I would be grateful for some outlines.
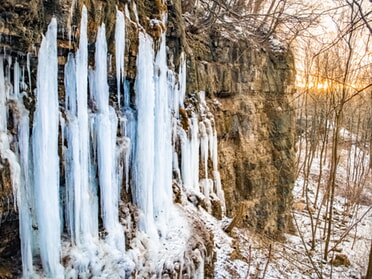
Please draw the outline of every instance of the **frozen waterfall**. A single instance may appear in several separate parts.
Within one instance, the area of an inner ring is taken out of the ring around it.
[[[49,26],[45,37],[43,38],[39,52],[38,60],[36,106],[33,129],[32,142],[34,177],[36,215],[38,224],[39,243],[40,253],[45,274],[52,278],[63,278],[63,269],[60,263],[61,232],[59,186],[59,167],[58,144],[59,110],[57,77],[58,73],[57,50],[57,22],[54,17]]]
[[[22,263],[22,267],[25,277],[30,277],[33,273],[33,261],[32,256],[33,242],[32,230],[33,218],[30,209],[34,207],[33,200],[33,192],[31,172],[29,133],[29,113],[26,109],[23,103],[23,97],[25,93],[22,91],[26,86],[23,79],[20,78],[21,70],[17,61],[13,64],[13,85],[11,82],[11,73],[10,69],[12,63],[11,59],[7,59],[8,64],[4,75],[4,57],[0,55],[0,128],[0,155],[8,161],[11,172],[11,178],[13,186],[14,197],[19,214],[19,226],[21,245]],[[7,116],[11,116],[17,135],[18,140],[16,143],[14,153],[10,146],[11,137],[7,131]]]
[[[103,25],[98,30],[96,46],[96,53],[95,57],[96,65],[94,76],[95,85],[93,94],[97,107],[95,123],[97,147],[98,171],[101,199],[101,208],[103,224],[108,235],[107,239],[120,251],[125,251],[124,234],[118,219],[118,207],[120,192],[119,182],[117,178],[117,169],[118,159],[116,153],[116,136],[118,124],[118,120],[114,110],[109,104],[109,90],[107,82],[107,48],[105,32],[105,26]]]
[[[86,7],[82,9],[79,30],[79,42],[77,51],[69,53],[63,71],[64,76],[63,87],[58,81],[57,20],[53,18],[39,48],[36,83],[32,89],[30,53],[27,57],[27,65],[22,65],[10,55],[0,55],[0,156],[9,162],[14,196],[18,206],[23,270],[23,278],[128,278],[139,275],[141,268],[147,268],[159,277],[164,267],[173,265],[173,260],[185,265],[193,263],[182,260],[191,232],[181,205],[188,202],[185,197],[190,193],[204,195],[207,200],[216,196],[224,203],[218,167],[216,130],[213,116],[210,112],[203,92],[192,93],[192,98],[186,94],[186,56],[182,52],[177,71],[169,67],[165,31],[155,40],[140,27],[134,4],[132,17],[125,5],[125,12],[116,9],[115,53],[109,54],[105,25],[98,26],[93,57],[88,57],[88,13]],[[138,25],[138,53],[136,59],[137,75],[133,80],[126,77],[126,24],[130,20]],[[201,252],[197,250],[199,270],[194,266],[186,269],[203,277],[203,261]],[[34,97],[36,101],[36,112],[29,111],[29,104],[23,101]],[[175,185],[181,192],[178,206],[173,202]],[[116,73],[110,73],[109,58],[114,55]],[[109,78],[116,78],[116,90],[109,87]],[[153,20],[149,24],[163,26],[166,20]],[[9,120],[17,133],[8,130]],[[167,250],[170,242],[175,251]]]
[[[66,114],[65,135],[67,146],[64,154],[65,158],[66,186],[66,225],[71,235],[72,241],[79,246],[92,249],[92,240],[98,237],[98,209],[97,186],[93,177],[93,171],[90,136],[89,125],[88,98],[88,54],[87,31],[87,12],[85,7],[83,7],[80,31],[79,49],[77,51],[75,57],[71,52],[65,67],[65,87],[66,95],[65,108]]]
[[[154,126],[155,114],[155,99],[154,92],[155,88],[153,74],[154,54],[152,37],[140,31],[139,36],[139,47],[137,59],[137,64],[138,72],[135,85],[136,94],[137,116],[137,139],[135,155],[135,180],[134,191],[132,190],[134,201],[143,212],[142,229],[149,234],[155,235],[153,197],[154,169],[155,144],[154,139],[155,128]]]
[[[154,174],[155,174],[153,187],[154,217],[161,235],[165,235],[167,226],[173,198],[172,195],[172,140],[171,103],[170,99],[172,92],[169,92],[167,73],[168,73],[166,47],[165,33],[162,33],[160,48],[158,51],[155,61],[154,69],[155,95],[155,123],[154,138],[155,142],[154,167]]]

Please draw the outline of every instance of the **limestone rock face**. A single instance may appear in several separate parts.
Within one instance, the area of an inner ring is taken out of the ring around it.
[[[270,41],[259,44],[255,41],[227,35],[215,30],[213,33],[194,36],[190,44],[193,55],[190,63],[189,78],[192,82],[188,85],[190,91],[204,90],[210,99],[210,107],[214,108],[219,145],[219,164],[223,188],[225,193],[227,216],[233,217],[242,202],[244,209],[243,224],[256,230],[264,232],[274,236],[283,232],[289,219],[288,214],[291,203],[291,192],[294,181],[295,136],[294,123],[294,111],[290,104],[291,86],[294,76],[294,65],[291,53],[283,48],[274,47]]]

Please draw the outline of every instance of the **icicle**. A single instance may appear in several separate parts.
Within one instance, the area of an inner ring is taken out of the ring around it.
[[[29,118],[28,113],[24,107],[18,128],[20,160],[22,174],[20,195],[21,199],[19,205],[19,216],[20,230],[21,248],[22,258],[23,276],[27,278],[34,273],[33,269],[32,250],[33,244],[32,213],[29,208],[33,208],[33,195],[31,185],[30,171],[31,167],[29,164],[30,155],[29,148]]]
[[[72,53],[69,53],[68,57],[67,62],[65,65],[65,72],[64,81],[66,94],[65,97],[66,109],[72,117],[77,115],[76,84],[76,74],[75,70],[76,66],[75,63],[75,59]]]
[[[13,86],[11,83],[11,78],[10,80],[11,74],[11,65],[13,64],[12,60],[12,56],[8,55],[5,56],[5,57],[7,60],[7,65],[5,68],[5,83],[7,94],[6,96],[9,98],[12,94],[13,96]]]
[[[14,64],[13,75],[14,82],[13,83],[13,97],[15,97],[17,98],[20,92],[20,70],[18,61],[17,60]]]
[[[155,152],[154,149],[154,112],[155,106],[154,89],[153,68],[154,58],[153,41],[149,35],[139,32],[139,48],[137,58],[137,66],[138,72],[135,83],[137,114],[137,143],[135,155],[135,188],[133,192],[134,200],[144,214],[144,220],[142,220],[142,228],[148,235],[152,235],[155,240],[155,232],[153,216],[154,216],[153,205],[154,161]]]
[[[73,204],[69,206],[69,212],[72,235],[73,240],[82,245],[88,245],[88,241],[93,238],[97,238],[98,234],[98,203],[97,192],[95,184],[90,181],[90,171],[92,167],[90,160],[90,151],[89,130],[87,86],[88,65],[87,18],[87,11],[84,5],[82,13],[79,48],[76,54],[76,60],[70,55],[65,71],[66,95],[67,100],[66,104],[66,108],[68,120],[66,133],[68,144],[67,160],[66,165],[69,169],[66,173],[68,177],[67,182],[68,196]]]
[[[81,202],[80,195],[81,197],[80,177],[81,169],[80,171],[79,148],[79,129],[77,121],[76,87],[75,70],[75,60],[72,54],[69,54],[67,62],[65,66],[65,80],[66,102],[66,111],[67,123],[65,129],[65,139],[68,147],[65,153],[66,191],[66,222],[67,228],[71,235],[73,244],[79,243],[80,245],[79,231]]]
[[[168,219],[167,213],[170,209],[173,200],[172,195],[172,150],[170,147],[172,146],[171,123],[171,109],[167,78],[167,73],[168,69],[167,65],[165,33],[163,33],[159,51],[158,51],[155,62],[154,72],[155,94],[155,131],[155,136],[154,173],[154,183],[153,188],[154,198],[154,218],[162,235],[165,235],[166,226]]]
[[[112,54],[108,53],[107,52],[108,68],[107,72],[108,74],[112,73]]]
[[[138,23],[139,23],[139,19],[138,14],[137,7],[135,2],[132,2],[132,8],[135,18],[135,22]],[[129,10],[128,13],[125,13],[129,16],[130,15]]]
[[[180,134],[179,134],[181,142],[181,151],[182,155],[181,160],[182,158],[181,165],[182,169],[181,169],[183,184],[186,189],[192,189],[193,184],[192,181],[192,163],[191,148],[190,143],[188,139],[188,136],[185,130],[181,129],[180,130]]]
[[[207,171],[206,167],[208,158],[208,139],[204,137],[199,137],[199,131],[201,134],[205,133],[205,125],[200,127],[198,119],[199,115],[193,112],[191,117],[188,121],[189,125],[188,136],[182,130],[180,136],[181,137],[182,149],[181,153],[182,162],[181,167],[182,179],[186,188],[194,191],[199,192],[199,152],[202,148],[202,158],[205,171]],[[186,63],[184,53],[181,53],[181,63],[178,75],[178,85],[176,91],[174,102],[174,107],[176,118],[178,115],[178,111],[179,107],[183,108],[184,104],[186,89]],[[205,172],[205,177],[207,177],[207,172]]]
[[[125,176],[125,183],[127,191],[129,187],[129,167],[131,155],[131,141],[129,137],[125,137],[126,133],[127,126],[127,114],[130,113],[129,106],[129,92],[128,83],[125,81],[124,70],[125,38],[125,21],[123,13],[117,9],[116,16],[115,38],[116,52],[116,71],[117,85],[118,107],[121,108],[121,92],[124,91],[124,112],[120,111],[120,121],[121,133],[122,137],[119,144],[119,158],[123,158],[118,165],[119,179],[120,186],[124,174]]]
[[[23,65],[22,69],[21,80],[21,84],[20,89],[23,90],[27,90],[28,87],[27,86],[25,79],[25,68]]]
[[[60,252],[60,236],[59,193],[59,169],[58,146],[58,78],[57,74],[58,70],[57,51],[57,23],[55,18],[53,18],[48,28],[46,35],[43,39],[40,47],[38,60],[37,85],[37,99],[34,117],[33,138],[33,154],[36,208],[38,225],[40,253],[44,271],[48,277],[55,278],[63,278],[63,272],[62,267],[59,262]]]
[[[212,192],[213,194],[213,180],[208,178],[204,178],[199,181],[201,189],[202,192],[207,199],[207,203],[208,211],[210,211],[210,202],[209,198],[211,194]]]
[[[126,81],[124,81],[124,106],[121,112],[121,118],[126,121],[121,121],[121,135],[125,138],[124,141],[126,146],[124,158],[124,169],[126,190],[129,191],[129,179],[130,167],[133,163],[135,149],[136,137],[136,122],[134,109],[130,108],[130,98],[129,83]]]
[[[181,141],[181,156],[182,180],[186,189],[198,192],[202,192],[207,199],[208,212],[211,205],[209,199],[210,195],[217,195],[221,202],[223,212],[225,208],[224,194],[222,188],[220,176],[218,169],[218,164],[217,135],[213,115],[209,111],[205,98],[205,92],[199,92],[199,105],[198,109],[200,114],[193,113],[192,118],[188,120],[188,135],[181,127],[179,130],[178,135]],[[212,162],[212,173],[213,179],[210,178],[208,174],[209,168],[209,162]],[[199,182],[199,167],[201,167],[203,171],[202,177]],[[199,155],[200,157],[201,165],[199,165]],[[199,116],[203,120],[199,122]]]
[[[204,168],[204,178],[208,178],[208,150],[209,152],[208,145],[208,139],[207,130],[206,126],[204,122],[200,122],[199,124],[200,136],[200,141],[201,159],[202,165]]]
[[[179,77],[179,107],[184,108],[184,104],[186,92],[186,65],[185,56],[183,52],[182,51],[180,60]]]
[[[125,248],[124,235],[123,229],[118,220],[118,205],[120,188],[116,179],[116,173],[118,158],[116,154],[116,134],[118,123],[116,115],[112,107],[109,106],[109,96],[107,80],[107,46],[105,34],[105,27],[104,23],[98,30],[96,45],[96,52],[95,57],[96,67],[94,76],[95,84],[95,90],[94,94],[97,105],[96,125],[97,141],[98,170],[101,198],[101,207],[103,223],[106,231],[108,233],[107,240],[109,244],[120,251],[124,252]]]
[[[116,67],[117,89],[118,101],[119,109],[121,106],[121,89],[123,85],[124,87],[124,64],[125,42],[125,24],[124,15],[121,11],[117,10],[116,15],[115,41],[116,49]]]
[[[0,133],[5,133],[6,131],[7,126],[6,107],[6,98],[5,85],[4,66],[4,62],[3,60],[4,58],[1,54],[0,57]]]
[[[219,199],[220,199],[222,207],[222,212],[225,213],[225,202],[224,193],[222,187],[220,175],[220,172],[215,170],[213,172],[214,182],[213,180],[214,186],[214,191]]]
[[[199,159],[200,161],[199,154],[199,144],[200,146],[199,131],[198,118],[196,114],[193,114],[191,121],[192,122],[191,131],[191,153],[192,171],[191,175],[193,178],[193,182],[192,182],[194,190],[199,190]]]
[[[129,83],[128,81],[124,81],[124,108],[128,108],[130,105],[130,92]]]
[[[72,28],[72,24],[71,24],[73,17],[74,11],[77,5],[77,1],[76,0],[72,0],[72,1],[70,5],[70,9],[69,14],[67,18],[67,22],[66,27],[67,25],[67,30],[68,36],[69,46],[71,46]]]
[[[33,208],[33,192],[30,172],[31,170],[30,162],[29,131],[29,114],[23,104],[23,95],[19,90],[20,76],[19,78],[20,71],[18,62],[16,62],[14,66],[14,94],[16,98],[15,101],[19,114],[15,115],[14,123],[17,128],[18,140],[18,150],[19,162],[21,167],[20,186],[18,200],[17,202],[19,210],[19,222],[21,246],[23,277],[28,278],[34,275],[33,267],[32,252],[33,241],[32,218],[31,208]]]
[[[197,115],[193,113],[192,117],[189,121],[189,136],[182,128],[180,132],[182,160],[181,164],[182,170],[182,179],[186,189],[195,190],[193,191],[199,192],[199,147],[200,143],[199,134],[199,125]]]
[[[217,147],[218,145],[217,134],[215,128],[214,119],[212,119],[211,121],[210,119],[211,128],[210,141],[210,156],[212,160],[213,170],[217,171],[218,169],[218,151]]]
[[[222,205],[222,210],[224,213],[225,209],[225,204],[224,193],[222,187],[220,175],[220,173],[218,170],[218,146],[217,133],[215,128],[214,119],[212,119],[211,121],[210,119],[211,127],[211,134],[209,135],[210,147],[210,154],[212,161],[213,170],[212,174],[213,174],[214,189],[213,189],[217,196],[220,200]]]
[[[137,133],[136,128],[137,124],[135,114],[135,112],[129,107],[125,109],[126,124],[125,122],[125,132],[124,136],[128,139],[128,145],[127,149],[125,166],[126,182],[126,190],[130,189],[129,188],[129,165],[134,165],[136,146],[137,137],[136,135]]]
[[[176,118],[180,117],[179,116],[179,108],[184,108],[184,104],[186,91],[186,63],[184,57],[184,53],[181,54],[181,55],[179,71],[178,72],[178,82],[174,76],[173,72],[169,71],[168,77],[169,81],[168,81],[170,86],[173,86],[170,90],[174,92],[172,95],[173,110]]]
[[[13,92],[13,87],[11,83],[11,78],[10,65],[8,64],[5,71],[5,76],[4,73],[4,56],[0,55],[0,152],[2,160],[6,160],[9,165],[12,188],[14,206],[15,210],[20,208],[16,208],[21,204],[20,190],[21,184],[21,168],[15,153],[13,151],[10,146],[11,136],[8,132],[7,127],[7,109],[6,105],[9,100],[10,95],[9,92]],[[16,79],[17,87],[19,90],[19,72],[16,72]],[[15,71],[19,71],[18,62],[15,66]],[[13,111],[16,115],[17,109],[18,108],[14,107]],[[10,64],[12,60],[8,57],[6,57]]]
[[[79,214],[81,215],[79,227],[80,227],[80,232],[81,242],[86,245],[89,245],[91,238],[98,238],[98,208],[97,185],[95,177],[94,168],[92,164],[92,158],[90,146],[91,146],[90,135],[90,126],[88,108],[88,39],[87,35],[88,17],[87,9],[83,5],[80,27],[80,33],[79,48],[76,53],[76,81],[77,109],[77,114],[79,130],[79,149],[80,171],[81,202],[81,206]]]
[[[206,135],[208,139],[208,149],[207,153],[210,158],[212,158],[214,150],[213,151],[214,147],[213,142],[214,140],[213,135],[213,131],[210,119],[206,118],[205,118],[203,122],[204,122],[206,133]]]
[[[27,53],[27,65],[28,81],[29,84],[28,85],[31,90],[32,88],[31,76],[30,63],[30,53]]]
[[[32,190],[29,163],[29,124],[28,113],[23,105],[22,98],[20,91],[20,85],[21,81],[19,64],[15,61],[13,75],[13,86],[11,82],[11,64],[8,64],[5,77],[4,70],[3,56],[0,56],[0,121],[0,152],[3,159],[6,159],[9,165],[14,197],[14,206],[19,212],[19,226],[21,246],[23,276],[28,277],[33,274],[32,257],[32,216],[30,210],[33,207],[32,202]],[[16,155],[10,147],[10,139],[13,137],[7,133],[6,102],[13,113],[11,114],[14,126],[17,131],[18,141],[15,141],[14,144]],[[7,58],[8,63],[12,63],[12,59]]]
[[[200,104],[202,108],[202,112],[204,112],[206,107],[205,92],[206,91],[200,91],[199,94]]]

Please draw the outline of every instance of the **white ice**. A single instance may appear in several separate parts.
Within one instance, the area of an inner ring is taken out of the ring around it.
[[[36,108],[34,115],[34,121],[32,141],[33,149],[33,156],[36,212],[38,224],[40,254],[45,274],[52,278],[63,278],[63,271],[60,261],[61,225],[60,219],[59,194],[59,167],[58,144],[59,109],[58,98],[58,78],[57,43],[57,20],[53,18],[48,28],[46,35],[43,39],[40,48],[38,58]]]

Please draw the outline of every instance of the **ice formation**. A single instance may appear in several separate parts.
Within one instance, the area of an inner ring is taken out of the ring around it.
[[[124,84],[124,77],[125,79],[124,70],[124,65],[125,43],[125,19],[124,15],[121,11],[117,10],[116,17],[115,37],[116,53],[115,58],[116,56],[116,68],[117,90],[118,104],[120,108],[121,102],[121,88]]]
[[[125,77],[125,21],[130,20],[128,8],[123,12],[117,10],[115,33],[115,55],[117,90],[115,99],[108,85],[109,59],[104,23],[99,27],[95,44],[94,69],[88,66],[87,10],[84,6],[81,15],[79,46],[77,52],[69,54],[64,70],[64,80],[65,100],[58,97],[57,21],[53,18],[39,48],[36,90],[36,108],[32,119],[22,100],[32,94],[30,58],[28,54],[26,69],[8,55],[0,55],[0,155],[9,162],[14,195],[19,211],[23,278],[86,278],[90,276],[104,278],[127,278],[134,274],[139,276],[141,268],[148,268],[160,278],[163,268],[171,269],[174,263],[181,272],[183,265],[191,264],[182,260],[191,232],[182,210],[174,204],[172,187],[176,182],[183,192],[201,195],[208,201],[210,197],[216,196],[224,203],[217,163],[217,138],[213,116],[209,111],[203,91],[194,95],[188,106],[184,105],[186,98],[186,56],[181,54],[181,63],[177,73],[168,67],[165,32],[161,34],[157,50],[153,38],[145,32],[143,28],[139,28],[139,46],[136,64],[137,75],[132,89]],[[121,206],[126,206],[120,197],[123,191],[130,193],[139,213],[139,227],[134,231],[129,217],[121,215]],[[199,263],[197,267],[186,267],[196,278],[203,278],[203,254],[199,251],[194,251]],[[7,122],[10,117],[16,130],[16,136],[9,132]],[[131,240],[125,239],[125,233],[134,234]],[[152,24],[165,24],[158,20],[152,20]],[[175,251],[167,250],[167,245],[173,247]],[[35,260],[40,255],[41,265]]]
[[[70,53],[68,61],[65,66],[66,114],[66,119],[65,134],[67,145],[64,156],[66,161],[66,217],[67,227],[71,235],[73,243],[84,245],[90,238],[94,238],[98,236],[98,214],[97,191],[95,183],[91,173],[93,168],[91,163],[88,104],[88,82],[87,78],[88,70],[87,21],[87,12],[84,6],[82,15],[79,48],[75,57]]]
[[[43,268],[46,275],[52,278],[63,278],[63,270],[60,261],[61,232],[59,186],[59,167],[58,144],[59,111],[58,96],[58,80],[57,41],[57,22],[54,17],[48,28],[45,38],[43,38],[39,52],[38,61],[36,101],[36,110],[34,116],[32,135],[33,169],[36,215],[38,226],[38,240]]]
[[[154,213],[153,202],[154,165],[155,146],[154,139],[155,128],[154,127],[154,117],[155,103],[154,88],[153,69],[152,65],[154,60],[154,54],[152,38],[148,35],[141,32],[139,35],[139,46],[137,62],[138,74],[136,78],[135,88],[136,92],[137,118],[137,136],[134,171],[135,183],[132,192],[135,202],[144,214],[141,227],[146,233],[155,233],[154,221],[153,217]]]

